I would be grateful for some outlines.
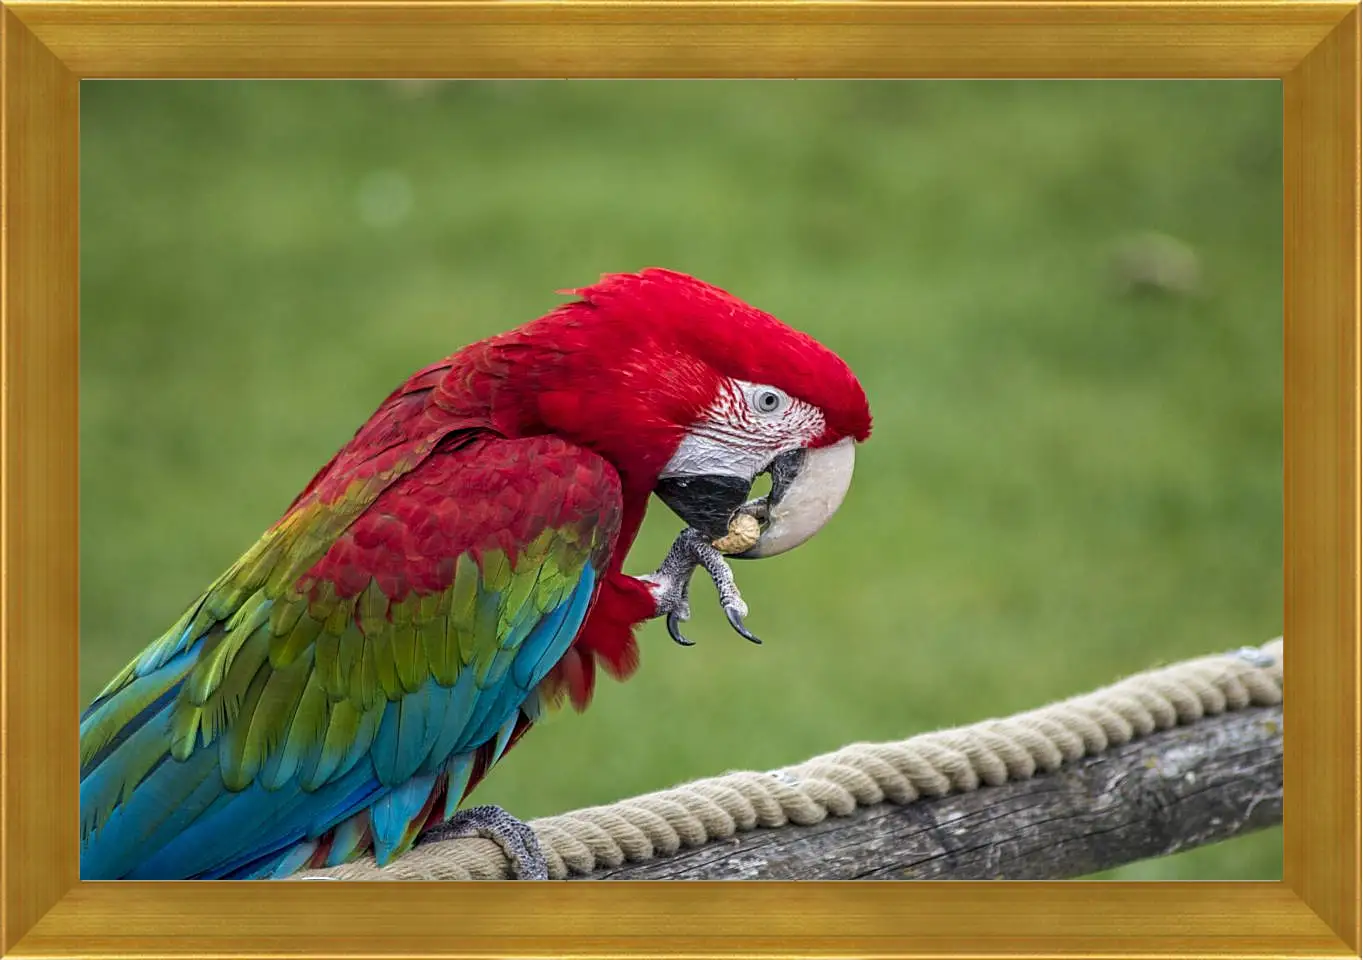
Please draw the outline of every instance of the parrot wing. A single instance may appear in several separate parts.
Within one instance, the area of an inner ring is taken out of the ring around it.
[[[371,844],[382,864],[409,848],[443,796],[445,817],[453,813],[468,787],[542,709],[540,685],[569,647],[595,597],[621,521],[620,480],[603,458],[556,438],[505,439],[463,431],[446,436],[421,457],[395,447],[404,463],[340,484],[329,480],[303,499],[166,632],[112,682],[83,715],[81,727],[82,877],[89,878],[265,877],[289,872],[306,862],[343,862]]]

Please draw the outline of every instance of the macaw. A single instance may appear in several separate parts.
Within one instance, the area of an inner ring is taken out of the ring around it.
[[[343,863],[371,850],[381,866],[406,852],[426,830],[493,836],[512,853],[517,876],[544,878],[548,868],[531,830],[497,806],[458,810],[465,797],[546,710],[567,701],[581,711],[593,696],[596,667],[624,680],[638,667],[635,628],[664,615],[674,639],[686,644],[676,625],[688,617],[687,584],[698,565],[714,576],[729,621],[746,637],[745,606],[724,558],[712,545],[741,509],[761,521],[761,534],[738,558],[772,557],[807,541],[839,507],[851,481],[854,445],[870,436],[871,419],[865,393],[845,361],[816,341],[722,290],[683,274],[656,268],[604,277],[540,318],[462,349],[407,379],[317,474],[272,527],[103,689],[83,713],[80,728],[81,875],[83,879],[265,879]],[[637,578],[622,571],[652,493],[689,525],[657,571]],[[746,499],[761,473],[773,476],[768,497]]]

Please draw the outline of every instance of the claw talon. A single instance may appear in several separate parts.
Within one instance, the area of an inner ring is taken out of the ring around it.
[[[679,625],[680,621],[678,614],[674,612],[667,615],[666,622],[667,628],[671,637],[678,645],[687,646],[695,646],[695,641],[688,639],[681,633]]]
[[[758,645],[763,644],[761,640],[747,629],[743,621],[743,615],[736,606],[725,606],[724,611],[729,623],[738,634],[751,642]]]

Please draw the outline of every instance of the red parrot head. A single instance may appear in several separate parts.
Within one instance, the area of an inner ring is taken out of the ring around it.
[[[711,537],[724,536],[735,511],[746,502],[757,476],[770,473],[773,489],[762,505],[763,530],[757,543],[739,557],[758,558],[784,553],[812,537],[839,508],[851,481],[855,444],[870,436],[871,417],[865,393],[846,362],[822,344],[719,288],[673,270],[647,269],[639,273],[607,275],[596,285],[568,292],[578,297],[523,329],[522,346],[553,354],[536,379],[534,397],[521,397],[522,417],[532,406],[537,426],[566,436],[602,454],[618,468],[627,488],[652,490],[685,522]]]

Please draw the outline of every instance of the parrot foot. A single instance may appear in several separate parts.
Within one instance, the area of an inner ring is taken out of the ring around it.
[[[680,633],[679,623],[690,619],[689,594],[690,569],[683,573],[669,569],[666,561],[657,573],[644,575],[639,578],[653,586],[653,594],[657,605],[655,616],[667,616],[667,630],[675,642],[684,646],[691,646],[695,643]]]
[[[549,880],[548,863],[536,835],[530,826],[496,805],[483,805],[458,811],[450,819],[426,832],[422,839],[427,842],[477,836],[490,840],[500,847],[511,862],[515,879],[528,880]]]
[[[726,618],[735,631],[753,643],[762,643],[746,627],[743,621],[749,610],[739,591],[733,573],[723,555],[698,531],[688,528],[678,536],[657,572],[640,578],[655,585],[654,595],[657,602],[657,616],[667,616],[667,627],[672,640],[681,645],[690,646],[695,644],[681,633],[679,623],[690,618],[688,591],[690,580],[697,566],[705,569],[715,584]]]

